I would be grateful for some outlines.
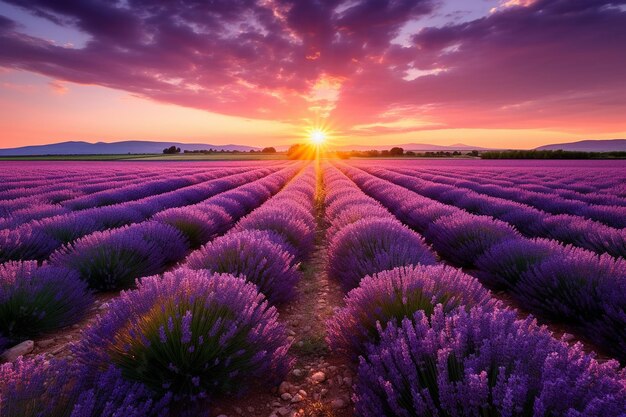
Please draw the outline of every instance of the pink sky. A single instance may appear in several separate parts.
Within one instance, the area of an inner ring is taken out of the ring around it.
[[[110,141],[138,139],[263,146],[291,144],[299,140],[312,125],[325,125],[336,144],[393,144],[415,142],[448,145],[460,142],[485,147],[531,148],[542,144],[576,140],[626,137],[626,53],[626,9],[623,1],[595,0],[473,0],[389,0],[327,1],[247,0],[212,3],[211,7],[189,2],[172,8],[171,2],[118,2],[84,1],[72,6],[44,0],[33,0],[23,7],[19,1],[0,2],[0,148],[71,140]]]

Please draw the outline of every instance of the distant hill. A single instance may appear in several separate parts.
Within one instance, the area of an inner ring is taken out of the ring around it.
[[[462,144],[444,145],[438,145],[418,143],[405,143],[407,144],[385,145],[344,145],[333,148],[338,151],[350,151],[385,150],[391,149],[393,147],[398,147],[402,148],[406,151],[455,151],[488,150],[488,148]]]
[[[180,147],[183,150],[204,150],[209,149],[231,151],[235,150],[242,151],[259,150],[259,148],[249,146],[229,144],[230,145],[194,144],[190,144],[175,142],[139,141],[124,141],[108,143],[101,142],[93,143],[78,141],[70,141],[52,144],[28,146],[15,148],[0,149],[0,156],[23,156],[46,155],[89,155],[108,154],[112,155],[121,154],[155,154],[162,153],[163,149],[172,146]]]
[[[626,139],[611,139],[609,140],[585,140],[574,142],[546,145],[535,148],[538,150],[558,150],[571,151],[594,152],[626,151]]]

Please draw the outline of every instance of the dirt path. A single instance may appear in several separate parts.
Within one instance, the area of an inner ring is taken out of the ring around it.
[[[238,399],[223,399],[215,404],[211,415],[217,417],[251,416],[266,417],[353,417],[351,398],[353,375],[353,368],[344,357],[332,354],[328,351],[325,322],[343,302],[343,293],[338,283],[329,279],[326,273],[327,253],[327,245],[325,233],[327,226],[324,220],[323,188],[318,187],[316,210],[317,227],[314,251],[311,256],[303,265],[303,278],[297,286],[297,297],[288,305],[280,309],[280,319],[287,326],[288,332],[294,343],[290,351],[296,361],[294,366],[278,389],[269,390],[266,386],[257,386]]]

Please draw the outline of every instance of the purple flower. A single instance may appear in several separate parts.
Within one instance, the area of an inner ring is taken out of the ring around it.
[[[272,304],[284,303],[292,299],[295,294],[295,286],[302,276],[293,257],[285,248],[287,246],[282,237],[272,232],[255,230],[230,233],[211,242],[189,256],[186,262],[186,266],[192,269],[204,269],[218,273],[226,273],[236,276],[242,276],[248,281],[256,285],[260,292],[264,294]]]
[[[532,319],[516,320],[516,312],[508,310],[486,310],[477,306],[468,312],[461,307],[453,313],[444,314],[442,307],[438,306],[429,318],[422,312],[417,312],[412,320],[404,319],[400,325],[390,324],[382,331],[379,345],[370,345],[366,357],[361,356],[354,396],[356,413],[361,416],[407,416],[424,415],[467,416],[472,415],[525,416],[557,416],[619,417],[626,408],[626,389],[623,383],[626,374],[614,360],[600,364],[581,350],[581,345],[570,346],[553,338],[549,332],[537,326]]]
[[[329,343],[332,349],[347,353],[355,358],[364,351],[365,345],[369,342],[378,342],[377,322],[384,329],[388,323],[398,324],[406,317],[412,317],[418,311],[423,311],[426,316],[430,316],[437,305],[441,305],[444,312],[449,312],[459,306],[471,307],[478,305],[491,308],[496,304],[489,292],[475,279],[454,268],[443,266],[420,266],[398,267],[397,268],[365,277],[357,288],[350,291],[345,298],[345,307],[337,310],[334,315],[327,323]]]
[[[47,360],[42,355],[31,359],[18,358],[14,363],[8,363],[0,366],[0,415],[8,417],[29,416],[107,417],[126,416],[130,417],[165,416],[168,412],[171,395],[158,396],[143,384],[124,380],[119,369],[109,366],[94,373],[82,366],[56,360]]]
[[[291,248],[295,249],[296,259],[300,260],[303,259],[311,253],[314,239],[314,223],[309,220],[295,216],[278,206],[265,209],[259,209],[241,220],[234,229],[234,231],[253,230],[270,231],[282,236]]]
[[[182,344],[190,343],[192,339],[192,332],[191,328],[193,316],[191,310],[187,310],[182,318],[181,329],[182,334],[181,341]]]
[[[53,265],[62,266],[77,271],[81,279],[85,280],[92,289],[103,290],[117,289],[131,286],[137,278],[144,276],[161,272],[167,267],[183,258],[187,251],[187,242],[179,231],[171,226],[155,222],[146,222],[135,225],[101,232],[96,232],[58,250],[50,258]]]
[[[98,318],[95,324],[84,332],[83,340],[74,349],[78,362],[95,371],[110,363],[119,369],[127,380],[140,382],[159,393],[172,392],[176,398],[195,398],[200,396],[239,391],[251,380],[262,376],[265,381],[280,381],[290,363],[287,353],[290,345],[283,326],[278,323],[276,309],[268,306],[265,299],[254,286],[242,279],[224,274],[215,274],[202,270],[180,269],[170,273],[141,279],[136,290],[124,292],[114,301],[106,314]],[[164,333],[159,329],[168,327],[165,343],[161,342]]]
[[[154,221],[172,226],[181,232],[188,241],[191,248],[196,248],[209,241],[220,229],[224,225],[213,221],[214,220],[207,214],[198,208],[190,207],[184,207],[169,209],[161,212],[152,217]]]
[[[458,212],[457,214],[440,218],[428,227],[426,235],[432,242],[434,248],[442,257],[451,261],[460,266],[472,266],[478,257],[496,244],[506,240],[520,237],[519,233],[508,224],[490,217],[473,215],[462,212]]]
[[[494,245],[478,258],[474,265],[479,270],[478,274],[481,281],[492,288],[500,290],[513,288],[516,284],[523,273],[549,257],[562,253],[565,249],[556,241],[544,239],[529,239],[522,238],[518,239],[509,239]]]
[[[419,264],[430,265],[436,262],[435,256],[424,242],[421,236],[392,219],[366,218],[344,227],[335,237],[329,248],[329,275],[341,282],[345,291],[349,290],[357,286],[363,277],[382,271],[402,266],[415,265]]]
[[[88,292],[86,284],[81,280],[76,272],[63,268],[46,265],[38,266],[36,261],[13,261],[0,265],[0,335],[16,343],[35,336],[43,332],[56,329],[76,323],[83,317],[93,300],[92,295]]]

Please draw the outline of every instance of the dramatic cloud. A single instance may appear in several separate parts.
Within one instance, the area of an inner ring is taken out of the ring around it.
[[[90,37],[83,48],[66,47],[25,33],[18,23],[0,15],[0,66],[38,72],[62,81],[100,85],[128,91],[155,100],[232,115],[299,123],[321,117],[347,133],[367,135],[444,128],[552,128],[576,130],[594,124],[607,131],[623,128],[623,116],[626,112],[626,0],[513,0],[496,3],[490,14],[478,19],[434,27],[420,25],[439,9],[442,0],[281,0],[151,1],[147,0],[99,1],[14,0],[9,2],[64,27],[72,27]],[[408,42],[397,42],[398,35],[416,27]]]

